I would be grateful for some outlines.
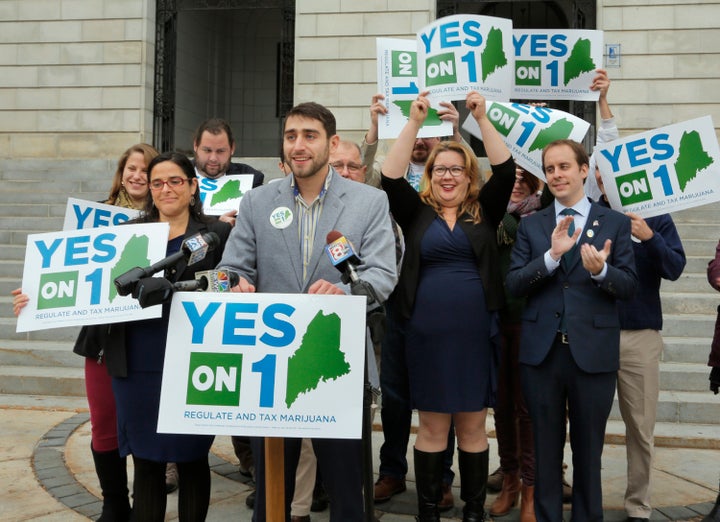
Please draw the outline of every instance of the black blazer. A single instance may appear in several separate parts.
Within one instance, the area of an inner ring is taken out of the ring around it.
[[[466,234],[472,246],[485,294],[487,310],[497,310],[503,307],[504,301],[503,280],[498,253],[496,234],[497,228],[506,210],[515,180],[515,162],[510,157],[505,163],[492,166],[493,174],[481,190],[479,198],[481,209],[482,220],[478,225],[465,221],[466,216],[460,216],[456,223]],[[382,176],[382,187],[388,195],[391,212],[403,231],[405,242],[405,251],[399,281],[393,295],[400,313],[405,319],[409,319],[413,308],[420,271],[420,254],[422,238],[437,214],[434,209],[422,203],[418,194],[404,178],[393,179]]]
[[[131,322],[109,324],[84,326],[79,334],[73,349],[75,353],[88,357],[104,357],[109,374],[116,377],[127,377],[127,366],[125,340],[125,329]],[[188,267],[186,260],[182,259],[167,275],[170,282],[193,279],[197,271],[210,270],[214,269],[219,263],[223,253],[225,244],[232,228],[229,224],[214,219],[207,223],[200,222],[191,215],[184,237],[189,237],[198,233],[215,232],[220,239],[220,245],[206,255],[204,259]]]

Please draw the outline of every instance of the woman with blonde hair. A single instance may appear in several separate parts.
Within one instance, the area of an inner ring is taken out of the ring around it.
[[[404,178],[416,136],[431,107],[425,92],[412,103],[408,122],[389,151],[382,169],[382,186],[389,198],[391,211],[404,233],[406,249],[395,297],[399,314],[406,323],[406,356],[410,386],[411,408],[419,410],[419,426],[414,451],[414,457],[420,522],[439,522],[438,502],[442,495],[443,454],[447,444],[447,435],[452,419],[456,429],[464,522],[483,521],[488,471],[488,443],[485,425],[487,409],[494,402],[498,328],[497,312],[505,302],[496,239],[497,228],[505,212],[515,179],[515,167],[510,153],[486,114],[485,99],[478,92],[470,92],[465,104],[478,122],[494,175],[481,187],[478,163],[474,153],[462,144],[450,141],[440,142],[432,151],[425,166],[421,193],[417,193]]]

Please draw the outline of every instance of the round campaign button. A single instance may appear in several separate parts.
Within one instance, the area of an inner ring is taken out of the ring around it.
[[[293,221],[293,214],[291,210],[287,207],[283,206],[284,207],[278,207],[271,212],[270,218],[270,222],[273,227],[277,229],[284,229],[288,227]]]

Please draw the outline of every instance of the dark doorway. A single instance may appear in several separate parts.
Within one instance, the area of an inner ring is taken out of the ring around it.
[[[242,157],[276,157],[282,116],[293,105],[293,84],[295,0],[157,0],[155,87],[154,106],[154,144],[161,150],[192,151],[192,134],[201,121],[210,117],[220,117],[229,121],[236,141],[235,155]]]

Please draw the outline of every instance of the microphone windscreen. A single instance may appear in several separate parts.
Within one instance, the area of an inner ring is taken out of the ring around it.
[[[342,235],[339,231],[335,230],[332,230],[327,234],[326,239],[326,243],[328,244],[332,243],[336,241],[342,237]]]
[[[212,251],[220,245],[220,238],[216,233],[211,231],[204,234],[203,233],[203,237],[208,247],[208,251]]]

